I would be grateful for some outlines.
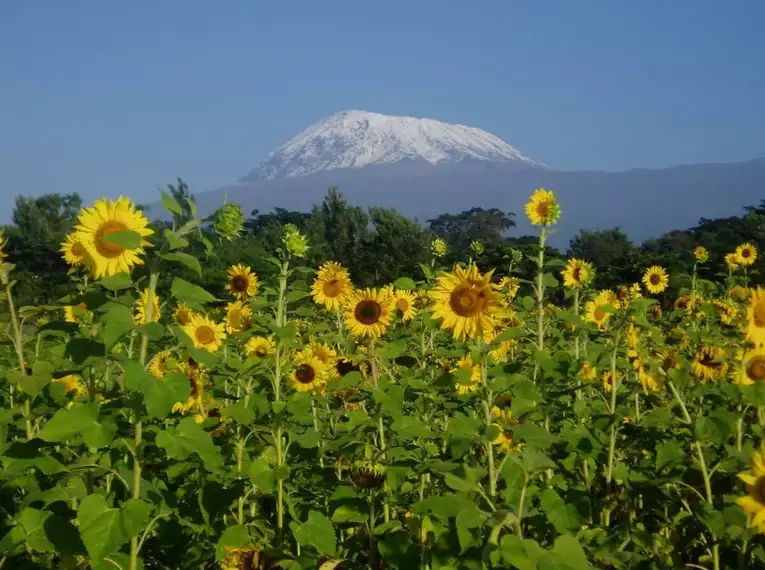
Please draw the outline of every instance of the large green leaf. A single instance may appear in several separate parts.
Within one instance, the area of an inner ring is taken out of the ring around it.
[[[214,296],[204,289],[198,286],[179,278],[173,278],[171,286],[171,291],[173,296],[180,301],[194,304],[199,303],[206,303],[217,300]]]
[[[161,256],[164,260],[180,263],[192,270],[200,277],[202,276],[202,270],[201,265],[198,259],[190,254],[179,252],[173,252]]]
[[[169,414],[176,403],[186,401],[190,392],[190,384],[187,376],[179,372],[171,372],[160,378],[154,378],[139,364],[135,362],[129,362],[124,369],[124,378],[125,386],[128,390],[142,393],[147,412],[150,417],[163,418]]]
[[[80,434],[95,430],[100,430],[102,426],[98,421],[99,407],[98,403],[89,403],[87,404],[77,404],[67,409],[58,410],[48,422],[43,427],[37,436],[42,440],[50,442],[61,442]]]
[[[558,532],[565,533],[576,530],[580,527],[582,521],[574,505],[565,503],[555,490],[548,488],[541,492],[539,497],[542,508],[545,512],[549,521],[551,522]]]
[[[334,529],[329,519],[319,511],[312,510],[309,513],[307,521],[299,526],[295,534],[295,538],[302,546],[314,546],[321,554],[328,555],[332,555],[336,549],[336,537]]]
[[[219,471],[223,460],[219,449],[215,446],[209,433],[205,432],[199,424],[192,418],[185,418],[175,427],[171,427],[159,433],[156,440],[158,446],[165,450],[170,459],[183,460],[194,454],[198,455],[207,469],[213,472]]]
[[[129,499],[121,509],[108,507],[105,498],[101,495],[89,495],[80,504],[78,511],[77,519],[80,530],[80,534],[90,556],[95,561],[100,561],[116,551],[133,537],[143,531],[148,522],[152,506],[138,499]]]
[[[102,237],[103,240],[126,249],[133,250],[141,247],[142,237],[139,233],[131,230],[124,230],[120,231],[116,231]]]

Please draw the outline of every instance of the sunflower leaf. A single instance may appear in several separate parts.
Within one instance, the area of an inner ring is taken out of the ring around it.
[[[197,258],[189,254],[180,252],[175,252],[162,255],[160,256],[166,260],[180,263],[184,265],[195,272],[198,276],[202,277],[202,270],[200,262]]]
[[[182,209],[180,205],[176,199],[164,191],[160,191],[161,193],[161,201],[163,206],[168,212],[177,214],[182,216]]]
[[[409,278],[403,277],[395,280],[394,286],[398,289],[412,291],[416,289],[416,285],[414,281]]]
[[[103,278],[99,282],[104,288],[110,291],[114,291],[123,290],[132,287],[133,283],[129,273],[123,272]]]
[[[171,289],[172,295],[179,300],[189,303],[205,303],[215,301],[215,297],[203,288],[179,278],[173,278]]]
[[[142,239],[141,235],[137,232],[130,230],[125,230],[121,231],[117,231],[104,236],[102,239],[110,243],[129,250],[139,249],[141,247]]]

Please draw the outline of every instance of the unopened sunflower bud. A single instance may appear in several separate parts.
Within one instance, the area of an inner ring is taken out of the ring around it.
[[[517,264],[521,262],[523,258],[523,253],[519,250],[514,248],[511,252],[511,256],[513,263]]]
[[[295,225],[291,224],[287,224],[284,228],[283,237],[284,244],[291,255],[295,257],[301,258],[305,256],[309,247],[307,237],[301,233]]]
[[[245,218],[240,205],[236,204],[225,204],[216,212],[213,223],[216,233],[223,239],[232,240],[240,235],[243,229]]]
[[[446,243],[443,239],[439,238],[435,238],[431,244],[431,249],[434,256],[439,258],[445,256],[447,252],[448,248]]]
[[[479,241],[475,240],[471,242],[470,247],[474,255],[479,256],[483,254],[484,252],[484,245]]]

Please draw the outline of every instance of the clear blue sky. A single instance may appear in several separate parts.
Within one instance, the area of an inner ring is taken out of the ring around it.
[[[154,201],[156,189],[182,175],[197,192],[232,182],[252,169],[268,152],[310,124],[337,111],[350,108],[429,117],[481,127],[557,169],[622,169],[710,161],[736,161],[765,155],[764,0],[665,0],[367,1],[142,0],[117,2],[35,0],[0,2],[0,217],[6,218],[13,195],[79,191],[88,201],[101,195],[128,194],[138,201]]]

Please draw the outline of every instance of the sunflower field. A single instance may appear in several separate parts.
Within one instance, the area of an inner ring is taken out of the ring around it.
[[[69,267],[70,293],[56,305],[18,306],[14,299],[14,262],[0,236],[3,321],[0,326],[0,569],[178,570],[487,569],[549,570],[698,568],[715,569],[765,569],[765,291],[752,282],[758,251],[745,242],[727,256],[727,272],[712,281],[698,276],[709,255],[701,246],[684,275],[671,275],[661,266],[646,267],[642,280],[605,291],[592,288],[596,268],[583,259],[545,259],[545,244],[562,213],[553,191],[538,189],[524,211],[540,237],[532,274],[520,273],[520,259],[512,258],[506,268],[481,266],[482,243],[474,242],[465,261],[446,267],[447,243],[434,239],[430,263],[384,287],[357,288],[341,263],[304,264],[310,241],[295,226],[285,225],[267,274],[240,263],[229,267],[222,296],[178,275],[202,277],[206,265],[190,245],[201,243],[209,254],[237,239],[244,219],[237,205],[225,205],[212,218],[198,219],[193,206],[162,193],[168,212],[192,211],[192,220],[157,232],[130,199],[100,200],[80,212],[75,229],[60,246]],[[681,284],[678,295],[668,296],[669,279]],[[160,275],[166,267],[178,267],[177,275]]]

